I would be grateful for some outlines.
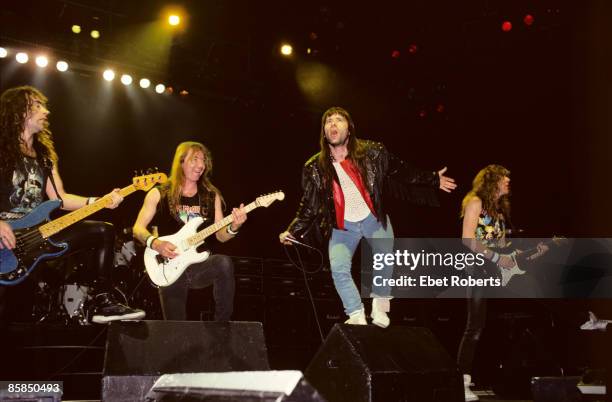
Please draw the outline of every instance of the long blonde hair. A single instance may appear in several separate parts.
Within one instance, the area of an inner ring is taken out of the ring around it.
[[[501,165],[491,164],[479,171],[472,183],[472,189],[464,198],[462,202],[461,217],[464,216],[466,206],[472,198],[477,197],[482,201],[482,207],[490,216],[495,217],[502,215],[508,222],[510,219],[510,204],[509,195],[505,195],[498,198],[497,194],[499,190],[498,185],[499,181],[510,175],[510,171]]]
[[[162,192],[167,195],[169,209],[171,213],[176,212],[182,193],[182,186],[185,178],[182,165],[190,151],[196,152],[199,151],[203,153],[205,168],[197,187],[205,189],[219,196],[224,209],[225,204],[224,200],[219,190],[211,183],[210,178],[212,173],[213,163],[211,152],[202,143],[190,141],[179,144],[176,149],[171,168],[169,180],[162,186]]]

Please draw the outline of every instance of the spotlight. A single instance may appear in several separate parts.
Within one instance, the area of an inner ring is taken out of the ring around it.
[[[534,22],[534,17],[530,14],[526,14],[523,20],[524,24],[528,26],[532,26]]]
[[[185,96],[189,95],[189,92],[186,90],[184,89],[179,92],[179,93],[181,96]]]
[[[512,27],[512,23],[509,21],[504,21],[501,27],[503,32],[507,32],[511,31]]]
[[[158,94],[162,94],[165,90],[165,85],[164,85],[160,83],[156,85],[155,90]]]
[[[292,46],[288,44],[283,44],[280,49],[281,54],[285,56],[289,56],[292,54],[293,50]]]
[[[1,47],[0,48],[0,58],[3,58],[7,57],[8,53],[8,52],[5,48]]]
[[[63,72],[67,71],[69,66],[68,67],[68,63],[64,61],[59,61],[56,63],[56,67],[58,71]]]
[[[399,50],[393,50],[391,54],[391,56],[393,59],[397,59],[399,58],[401,54]]]
[[[72,28],[71,29],[74,34],[79,34],[81,31],[81,27],[78,25],[72,25]]]
[[[99,39],[100,37],[100,32],[97,30],[92,30],[90,34],[93,39]]]
[[[108,69],[103,72],[103,78],[107,81],[111,81],[115,78],[115,74],[113,70],[109,69]]]
[[[28,54],[24,52],[20,52],[16,54],[16,61],[21,64],[24,64],[28,62],[29,58]]]
[[[139,82],[140,87],[144,89],[149,88],[151,83],[150,84],[150,80],[145,78],[142,78]]]
[[[171,26],[175,26],[179,25],[180,21],[180,16],[173,14],[168,17],[168,22]]]
[[[123,74],[121,77],[121,83],[127,86],[131,84],[132,82],[133,81],[131,76],[127,74]]]
[[[47,57],[43,56],[37,56],[35,60],[36,65],[42,68],[46,67],[48,65],[48,61]]]

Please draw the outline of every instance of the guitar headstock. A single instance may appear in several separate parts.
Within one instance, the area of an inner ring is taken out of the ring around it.
[[[165,173],[160,172],[156,172],[156,173],[138,176],[133,178],[133,184],[136,189],[141,190],[147,191],[157,184],[162,184],[167,181],[167,177]]]
[[[285,197],[283,191],[278,191],[273,193],[267,194],[257,197],[256,201],[255,201],[258,206],[263,207],[267,207],[275,201],[282,201]]]

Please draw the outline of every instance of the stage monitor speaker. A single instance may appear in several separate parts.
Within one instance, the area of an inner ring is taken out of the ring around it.
[[[568,377],[533,377],[531,386],[532,392],[533,402],[581,402],[583,398],[579,389],[577,386],[581,378],[570,376]]]
[[[390,401],[419,402],[464,402],[463,382],[454,362],[428,329],[417,327],[393,326],[383,329],[370,325],[364,326],[336,324],[307,369],[304,377],[330,402],[386,402]]]
[[[146,397],[147,401],[156,402],[185,401],[230,402],[326,402],[323,398],[303,377],[301,371],[251,371],[245,372],[175,374],[164,375],[157,380]]]
[[[269,370],[267,355],[262,324],[257,322],[228,322],[224,323],[193,321],[126,321],[111,323],[108,329],[102,387],[102,400],[112,402],[131,402],[143,399],[156,379],[163,374],[178,373],[218,372],[262,370]]]

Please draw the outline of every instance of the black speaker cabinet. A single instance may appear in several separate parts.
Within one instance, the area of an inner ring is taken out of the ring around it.
[[[224,323],[192,321],[146,321],[132,322],[112,322],[108,330],[102,387],[102,401],[118,402],[142,400],[158,377],[163,374],[175,373],[219,372],[261,370],[269,370],[262,324],[255,322],[230,322]]]
[[[329,402],[349,401],[354,402],[386,402],[390,401],[421,402],[464,402],[463,383],[454,361],[441,346],[428,329],[417,327],[393,326],[383,329],[371,325],[365,326],[336,324],[307,369],[305,377]]]

